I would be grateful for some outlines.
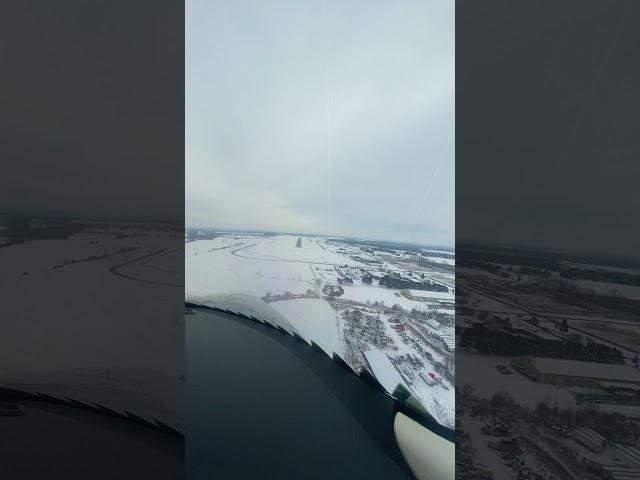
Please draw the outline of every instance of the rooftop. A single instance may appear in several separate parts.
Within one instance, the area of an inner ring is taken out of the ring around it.
[[[617,365],[602,363],[544,358],[530,358],[533,365],[540,374],[562,375],[566,376],[590,378],[600,379],[613,381],[632,382],[636,382],[640,383],[640,370],[634,367],[626,365]]]

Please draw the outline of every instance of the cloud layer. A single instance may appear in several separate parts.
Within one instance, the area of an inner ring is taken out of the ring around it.
[[[187,225],[297,231],[454,245],[454,20],[452,3],[443,1],[361,2],[327,2],[326,41],[323,1],[239,1],[187,1],[186,42],[186,218]]]

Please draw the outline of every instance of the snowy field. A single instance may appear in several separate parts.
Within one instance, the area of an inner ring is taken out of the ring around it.
[[[271,237],[224,235],[211,240],[199,240],[185,244],[185,268],[186,278],[185,291],[187,299],[210,294],[247,294],[261,298],[267,294],[280,295],[285,293],[300,294],[313,290],[321,297],[320,287],[326,284],[338,285],[339,275],[336,270],[352,274],[362,268],[373,270],[370,265],[354,260],[347,255],[336,252],[339,248],[325,240],[304,238],[301,248],[295,248],[298,237],[286,235]],[[342,285],[344,293],[340,298],[361,303],[383,302],[389,306],[396,304],[407,310],[428,310],[429,302],[411,300],[402,295],[400,290],[362,284],[358,277],[352,285]],[[441,292],[413,291],[417,295],[424,296],[425,300],[434,299],[454,301],[455,297],[452,291],[445,293]],[[324,322],[324,313],[319,314],[321,319],[316,321],[316,308],[305,313],[314,317],[308,321],[315,324]],[[297,325],[301,320],[290,320],[304,331],[305,325]],[[291,313],[300,311],[292,308]],[[289,308],[280,306],[278,310]],[[394,265],[394,272],[399,269]]]
[[[577,405],[571,391],[580,389],[540,383],[535,383],[535,388],[532,388],[532,381],[512,369],[510,357],[480,355],[459,350],[455,355],[459,364],[465,366],[459,370],[457,381],[459,385],[470,384],[475,395],[489,401],[495,393],[502,390],[509,392],[517,403],[533,409],[542,401],[552,408],[557,407],[563,409],[576,409]],[[513,372],[509,375],[500,374],[497,370],[497,365],[503,365]]]
[[[54,395],[67,396],[90,403],[96,402],[118,411],[129,410],[144,418],[157,418],[179,430],[183,430],[184,362],[184,329],[183,306],[167,300],[176,296],[166,294],[177,289],[170,284],[182,284],[182,257],[171,250],[181,245],[181,237],[146,235],[118,237],[117,233],[104,228],[102,232],[74,234],[65,240],[35,240],[0,248],[0,286],[3,292],[0,315],[3,320],[3,331],[0,337],[0,384]]]
[[[260,297],[268,293],[302,293],[313,286],[313,275],[308,263],[296,261],[278,261],[272,254],[279,254],[281,258],[284,252],[271,243],[271,252],[268,257],[262,252],[269,251],[263,247],[261,252],[252,250],[260,241],[272,243],[263,239],[246,238],[241,243],[230,237],[219,237],[213,240],[202,240],[185,244],[185,272],[186,278],[185,291],[186,297],[201,295],[224,293],[250,294]]]
[[[203,299],[209,304],[216,298],[225,304],[224,308],[260,318],[255,312],[262,310],[258,303],[278,312],[297,333],[309,342],[314,340],[329,356],[334,352],[345,358],[354,358],[354,347],[360,350],[357,364],[364,362],[364,351],[376,350],[386,355],[408,354],[422,356],[415,346],[421,340],[414,335],[403,339],[391,326],[386,310],[396,305],[404,312],[430,312],[453,315],[453,310],[442,308],[455,299],[452,285],[447,292],[415,290],[403,292],[420,299],[410,299],[400,290],[377,285],[380,278],[389,275],[417,282],[439,275],[453,285],[453,276],[408,264],[403,268],[402,254],[390,261],[388,252],[379,256],[359,247],[326,238],[285,235],[270,235],[226,233],[211,239],[198,239],[185,242],[185,298],[197,303]],[[439,384],[427,385],[419,375],[420,371],[409,370],[413,382],[409,388],[435,417],[445,424],[453,426],[454,388],[443,380]],[[388,336],[393,345],[375,346],[376,336],[359,343],[346,335],[344,312],[355,309],[378,317],[384,326],[379,334]],[[423,363],[425,375],[436,369],[425,356]],[[434,350],[430,353],[437,362],[444,361],[442,352]],[[443,348],[436,335],[447,335],[444,331],[435,332],[433,341]],[[335,288],[338,293],[328,293],[327,288]],[[368,278],[372,279],[370,285],[364,282]],[[272,315],[276,323],[283,322]]]
[[[420,310],[427,310],[429,306],[425,303],[410,300],[402,295],[398,289],[383,289],[378,287],[368,286],[344,286],[344,293],[341,298],[352,300],[362,303],[377,301],[382,302],[389,306],[396,304],[407,310],[414,308]],[[437,292],[429,292],[436,294]]]

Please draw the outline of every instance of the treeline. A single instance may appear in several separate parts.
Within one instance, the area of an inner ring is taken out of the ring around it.
[[[0,224],[3,228],[2,232],[2,236],[5,240],[2,246],[8,246],[14,244],[18,244],[32,240],[49,240],[51,239],[64,240],[83,231],[84,225],[78,222],[62,219],[46,219],[46,221],[39,221],[28,216],[11,215],[4,218],[0,218]]]
[[[396,250],[401,250],[407,252],[420,253],[422,252],[422,248],[418,246],[399,243],[383,241],[367,241],[351,239],[336,239],[336,241],[355,246],[364,247],[373,247],[377,250],[392,253]]]
[[[361,247],[372,247],[376,250],[391,253],[398,251],[408,252],[427,255],[429,256],[454,259],[456,255],[442,252],[432,252],[424,253],[425,247],[409,244],[385,241],[367,240],[369,241],[350,239],[332,239],[333,241]],[[440,247],[444,249],[446,247]]]
[[[633,286],[640,286],[640,275],[630,273],[599,269],[587,269],[571,267],[566,268],[562,268],[560,272],[560,277],[571,279],[579,279],[600,282],[614,283]]]
[[[471,260],[465,259],[458,262],[468,268],[473,268],[483,270],[493,274],[505,276],[505,272],[526,275],[548,278],[552,276],[552,271],[534,267],[521,266],[521,267],[505,265],[476,260]]]
[[[425,291],[448,292],[448,287],[435,283],[428,280],[420,282],[413,281],[403,278],[386,275],[379,280],[379,285],[387,288],[420,290]]]
[[[539,402],[532,412],[543,422],[552,423],[558,423],[567,428],[573,429],[579,426],[588,426],[594,429],[610,442],[635,444],[640,437],[640,428],[635,421],[615,413],[602,412],[592,405],[585,408],[575,409],[560,409],[556,406],[550,406],[545,402]]]
[[[429,252],[423,252],[420,254],[424,257],[430,257],[447,259],[451,260],[455,260],[455,255],[453,254],[441,252],[431,251],[427,251]]]
[[[62,265],[59,264],[54,266],[53,269],[57,269],[78,263],[93,261],[104,259],[116,255],[132,252],[141,248],[137,246],[130,247],[123,247],[116,250],[112,253],[104,252],[99,255],[93,255],[85,257],[77,258],[65,259]]]
[[[425,259],[420,259],[416,261],[416,264],[422,267],[432,268],[436,268],[446,272],[451,272],[451,273],[455,272],[455,267],[456,266],[444,263],[440,263],[433,261]]]
[[[510,356],[532,356],[616,364],[624,364],[624,355],[617,348],[598,343],[593,343],[585,345],[573,342],[520,336],[513,335],[507,332],[491,330],[481,325],[474,325],[462,333],[459,345],[463,348],[475,348],[479,353]]]
[[[526,266],[532,268],[547,270],[557,270],[562,259],[551,252],[538,252],[511,250],[505,250],[498,248],[490,250],[477,250],[462,246],[458,250],[456,259],[459,265],[470,266],[477,264],[484,264],[488,263],[493,264],[517,266]]]

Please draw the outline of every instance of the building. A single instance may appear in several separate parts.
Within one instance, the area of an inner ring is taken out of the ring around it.
[[[589,428],[582,427],[574,430],[572,434],[573,439],[577,442],[581,444],[586,447],[592,451],[597,453],[602,451],[606,448],[607,443],[606,439],[601,435],[595,431]]]
[[[427,322],[426,320],[427,325],[431,327],[431,328],[438,329],[440,328],[440,323],[435,320],[431,319],[427,319]]]
[[[618,463],[608,464],[601,465],[602,469],[607,473],[612,480],[637,480],[640,476],[640,470],[632,468],[626,467],[628,466]]]
[[[619,461],[624,462],[627,466],[631,468],[640,469],[640,451],[636,448],[631,446],[627,446],[616,444],[616,450],[615,448],[614,458]]]
[[[542,383],[569,386],[599,387],[603,384],[613,382],[633,386],[640,386],[640,370],[633,366],[557,359],[529,357],[518,357],[512,361],[513,368],[534,381]]]
[[[419,375],[425,383],[430,386],[432,386],[436,384],[438,382],[435,380],[435,376],[433,377],[429,376],[431,375],[427,375],[423,372],[422,373],[421,371]]]

